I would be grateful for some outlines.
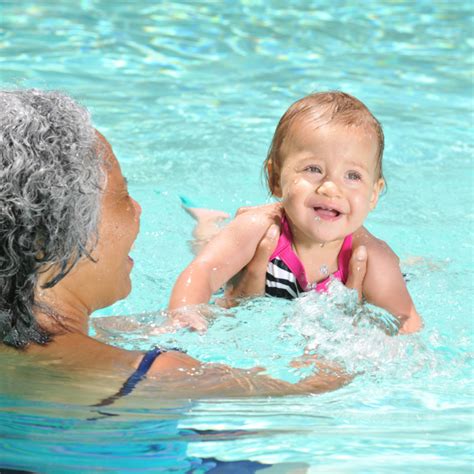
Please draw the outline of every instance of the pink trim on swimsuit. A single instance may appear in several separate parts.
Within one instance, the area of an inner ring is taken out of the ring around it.
[[[352,234],[345,237],[340,251],[338,255],[338,270],[324,280],[317,283],[315,287],[309,286],[303,265],[294,251],[292,247],[292,234],[287,219],[283,216],[281,222],[281,234],[277,246],[268,261],[272,261],[277,255],[288,267],[295,276],[300,287],[305,291],[309,291],[312,289],[319,292],[326,292],[328,285],[332,278],[336,278],[345,284],[347,280],[349,272],[349,263],[352,252]]]

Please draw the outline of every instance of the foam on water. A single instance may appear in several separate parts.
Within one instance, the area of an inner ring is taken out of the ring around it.
[[[211,316],[209,330],[203,334],[182,329],[170,333],[162,332],[167,326],[167,314],[163,312],[151,313],[134,316],[95,318],[94,323],[99,336],[107,342],[125,344],[134,349],[144,349],[156,344],[172,347],[180,346],[187,349],[190,354],[205,361],[219,362],[246,368],[257,366],[267,367],[269,374],[292,382],[311,372],[311,367],[293,367],[293,362],[305,354],[311,354],[327,361],[336,363],[352,374],[357,374],[361,381],[371,379],[390,383],[417,378],[423,380],[459,376],[458,370],[466,371],[471,361],[471,353],[467,351],[470,341],[463,336],[456,341],[449,340],[432,327],[411,335],[398,335],[398,320],[379,308],[358,304],[356,293],[335,280],[330,283],[330,291],[323,294],[311,291],[292,302],[268,298],[249,299],[239,308],[228,310],[203,305],[200,310]],[[189,312],[197,312],[196,307]]]
[[[346,289],[339,281],[332,281],[330,294],[309,293],[295,302],[294,314],[285,321],[307,339],[307,350],[314,352],[326,359],[338,362],[351,373],[358,373],[380,379],[389,379],[402,380],[407,378],[454,376],[457,369],[470,360],[469,354],[465,353],[461,338],[457,341],[448,340],[435,329],[429,328],[422,332],[409,335],[397,335],[398,321],[391,315],[378,308],[367,305],[362,306],[357,304],[357,295]]]

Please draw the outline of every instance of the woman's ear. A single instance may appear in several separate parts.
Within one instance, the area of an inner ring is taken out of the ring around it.
[[[379,196],[385,185],[385,182],[383,178],[381,178],[375,182],[373,187],[372,194],[370,201],[370,209],[372,210],[376,207],[379,197]]]
[[[278,198],[282,198],[282,193],[280,183],[280,177],[276,167],[274,167],[273,163],[270,159],[267,164],[267,173],[269,180],[269,185],[272,195]]]

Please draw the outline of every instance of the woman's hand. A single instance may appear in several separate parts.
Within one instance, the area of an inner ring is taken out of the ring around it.
[[[265,278],[268,262],[277,244],[280,232],[278,224],[271,224],[268,230],[258,245],[255,255],[251,261],[229,284],[226,290],[224,302],[224,306],[229,307],[235,305],[235,300],[240,298],[263,295],[265,290]],[[359,302],[362,302],[362,292],[364,279],[367,269],[367,251],[365,246],[360,246],[353,250],[349,265],[349,275],[345,286],[357,291]]]
[[[277,245],[280,233],[280,228],[279,226],[282,215],[282,208],[280,202],[261,206],[239,208],[236,215],[249,212],[254,213],[256,218],[261,219],[266,219],[268,222],[268,229],[258,245],[254,256],[244,269],[235,276],[227,285],[224,299],[219,300],[219,304],[226,307],[230,307],[234,306],[239,298],[263,295],[265,291],[265,278],[267,265],[270,258]]]
[[[240,207],[236,212],[235,216],[237,216],[247,212],[254,213],[256,217],[262,218],[268,218],[270,223],[279,223],[281,219],[283,210],[281,202],[276,202],[267,204],[254,206],[248,206]]]
[[[368,257],[367,250],[365,246],[361,245],[353,250],[349,264],[349,273],[347,281],[345,286],[358,292],[358,299],[360,303],[362,300],[362,294],[363,284],[367,269],[367,263]]]

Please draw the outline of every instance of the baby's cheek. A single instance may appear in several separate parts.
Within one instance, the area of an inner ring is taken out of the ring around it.
[[[283,198],[286,199],[291,198],[297,194],[298,194],[298,186],[300,182],[300,177],[299,179],[298,177],[293,179],[284,187],[283,192]]]
[[[352,207],[354,211],[358,213],[363,213],[365,216],[370,210],[370,201],[368,197],[369,196],[361,195],[357,195],[352,197]]]

